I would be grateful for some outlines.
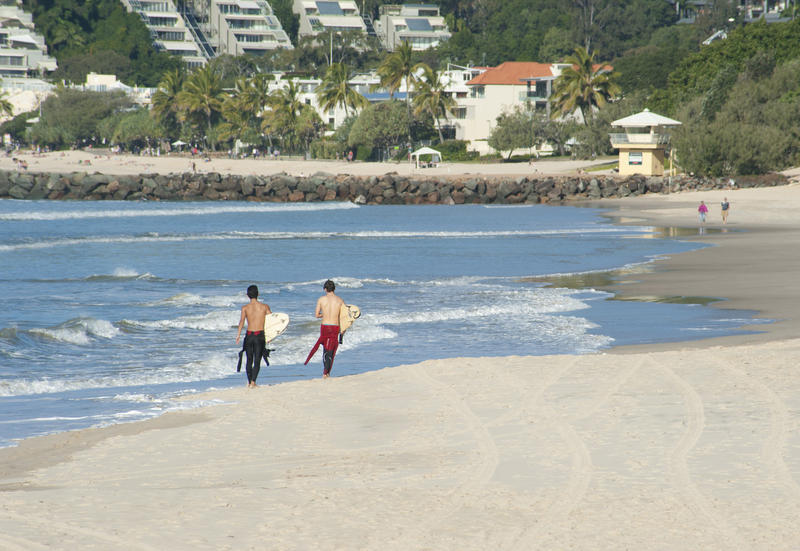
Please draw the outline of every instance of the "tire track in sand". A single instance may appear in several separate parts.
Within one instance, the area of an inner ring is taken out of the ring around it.
[[[674,447],[669,453],[668,463],[672,478],[672,485],[684,498],[686,506],[697,514],[707,518],[723,542],[722,548],[729,549],[743,549],[748,547],[738,534],[735,528],[717,514],[692,480],[688,466],[688,456],[697,443],[705,427],[705,415],[703,401],[699,394],[690,383],[670,368],[660,364],[658,368],[665,376],[679,391],[683,398],[685,409],[685,419],[686,429]]]
[[[584,441],[573,426],[576,422],[594,415],[614,394],[618,392],[647,360],[642,360],[638,364],[630,366],[617,374],[601,393],[579,412],[567,416],[565,420],[556,420],[556,412],[551,408],[546,408],[550,419],[556,423],[559,434],[572,451],[571,455],[570,476],[564,492],[560,494],[558,500],[547,510],[547,514],[537,520],[536,524],[523,530],[514,536],[503,549],[513,549],[521,551],[527,551],[543,539],[545,534],[559,519],[566,518],[580,502],[589,490],[594,471],[591,454]],[[586,361],[586,357],[577,358],[566,368],[561,370],[558,376],[542,389],[534,402],[538,402],[545,389],[550,386],[576,365],[581,360]]]
[[[70,523],[61,522],[49,517],[44,520],[37,520],[32,516],[26,516],[4,510],[3,515],[15,519],[19,525],[26,525],[34,529],[39,533],[46,534],[58,539],[65,548],[69,548],[69,541],[65,539],[65,535],[69,534],[88,539],[89,544],[82,540],[81,549],[88,545],[93,545],[108,549],[123,550],[160,551],[160,549],[141,542],[135,542],[128,538],[121,537],[102,531],[80,527]],[[36,549],[31,547],[22,547],[26,549]]]
[[[773,472],[776,478],[794,499],[800,500],[800,486],[791,473],[783,458],[783,450],[788,439],[789,411],[785,402],[770,388],[765,384],[748,374],[745,369],[738,368],[730,363],[714,359],[714,365],[730,374],[743,384],[751,387],[767,402],[770,413],[770,423],[769,432],[761,448],[761,459]]]
[[[409,372],[419,381],[433,390],[434,399],[440,398],[461,415],[473,437],[477,448],[477,460],[470,462],[467,469],[458,476],[457,482],[450,490],[436,498],[436,502],[427,504],[424,517],[414,526],[405,528],[413,531],[417,535],[413,538],[419,544],[432,539],[433,530],[446,525],[446,519],[451,517],[459,510],[474,503],[471,495],[488,483],[495,471],[499,462],[499,454],[496,444],[487,427],[469,406],[464,397],[453,387],[438,380],[429,373],[424,365],[419,364],[410,367]],[[387,540],[384,534],[371,536],[367,548],[392,548],[397,542]]]

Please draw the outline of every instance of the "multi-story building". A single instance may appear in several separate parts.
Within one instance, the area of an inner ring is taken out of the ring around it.
[[[180,57],[188,67],[194,68],[204,65],[207,60],[207,53],[202,50],[190,28],[171,0],[122,0],[127,10],[139,14],[149,30],[156,48]]]
[[[408,41],[413,50],[423,50],[437,46],[451,36],[444,19],[440,14],[438,6],[430,4],[410,4],[400,5],[388,4],[380,7],[380,16],[376,28],[377,33],[387,50],[393,51],[404,41]]]
[[[29,77],[42,76],[44,72],[56,70],[57,66],[56,60],[48,55],[44,39],[40,34],[36,32],[31,13],[24,12],[15,0],[0,0],[0,77]]]
[[[264,0],[194,0],[193,6],[209,43],[217,55],[227,54],[231,55],[260,54],[281,48],[292,49],[293,45],[269,3]]]
[[[322,33],[352,31],[367,33],[367,24],[369,20],[361,16],[355,0],[294,0],[293,11],[300,16],[298,33],[299,37],[312,36]]]
[[[547,112],[549,108],[548,99],[552,93],[553,82],[560,74],[565,64],[551,64],[532,62],[505,62],[497,66],[484,69],[464,84],[469,91],[456,96],[457,105],[449,121],[455,128],[456,139],[470,141],[469,148],[485,154],[493,151],[486,143],[497,118],[505,112],[512,112],[518,105]]]

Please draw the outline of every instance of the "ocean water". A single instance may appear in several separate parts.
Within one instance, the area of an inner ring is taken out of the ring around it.
[[[200,400],[176,401],[177,396],[246,384],[245,374],[235,372],[237,358],[236,329],[247,286],[255,282],[271,309],[288,313],[292,321],[287,331],[272,343],[271,366],[261,368],[260,385],[321,376],[321,353],[307,366],[301,365],[319,332],[313,310],[324,280],[332,277],[346,302],[359,305],[363,314],[346,336],[335,360],[334,377],[440,357],[592,353],[615,345],[689,339],[736,333],[753,313],[724,311],[704,306],[614,301],[611,294],[593,289],[562,289],[529,278],[610,270],[650,262],[653,258],[689,250],[700,245],[654,237],[652,228],[612,226],[596,209],[549,206],[358,206],[347,203],[304,204],[101,202],[40,202],[0,200],[0,441],[0,448],[34,435],[150,418],[166,411],[201,406]]]

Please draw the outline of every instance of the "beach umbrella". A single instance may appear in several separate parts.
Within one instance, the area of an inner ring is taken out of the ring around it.
[[[181,146],[186,145],[186,142],[185,142],[181,140],[177,140],[174,142],[172,142],[172,145],[175,146]]]

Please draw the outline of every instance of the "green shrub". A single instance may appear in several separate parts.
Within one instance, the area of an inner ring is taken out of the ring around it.
[[[318,139],[310,143],[310,151],[313,159],[336,159],[337,157],[342,158],[346,157],[347,152],[345,146],[340,142],[327,139]]]
[[[479,153],[475,151],[467,151],[467,146],[468,142],[463,140],[445,140],[436,146],[436,149],[442,153],[442,160],[451,162],[475,160],[479,158]]]
[[[356,152],[355,159],[359,161],[366,161],[370,160],[373,156],[374,148],[370,146],[359,145]]]

